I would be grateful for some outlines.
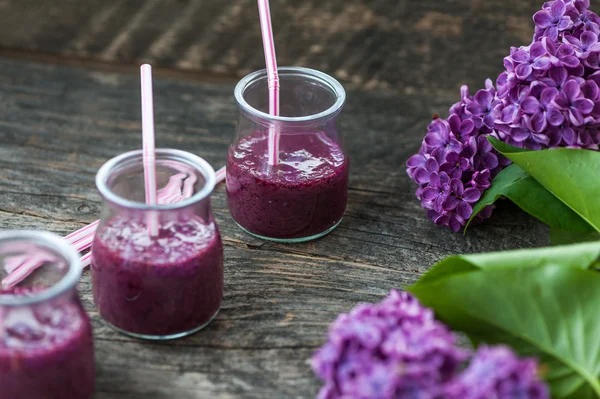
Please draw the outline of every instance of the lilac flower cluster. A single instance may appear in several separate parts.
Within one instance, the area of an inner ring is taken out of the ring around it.
[[[544,399],[549,398],[547,388],[537,377],[535,361],[518,359],[508,348],[480,348],[465,371],[459,372],[459,368],[470,356],[470,352],[456,347],[456,336],[435,318],[432,310],[424,307],[410,294],[393,290],[381,303],[359,305],[348,314],[340,314],[330,328],[328,341],[312,358],[313,371],[325,382],[317,397],[321,399],[352,398],[377,399],[410,398],[430,399],[455,398],[474,399],[495,397],[502,398]],[[468,384],[478,385],[477,391],[469,391]],[[486,395],[477,396],[480,392]]]
[[[407,161],[407,174],[419,185],[416,194],[429,217],[438,225],[448,226],[452,231],[459,231],[471,216],[473,205],[490,186],[492,180],[510,161],[495,152],[485,137],[490,135],[511,145],[535,150],[559,147],[583,148],[598,151],[600,142],[600,17],[589,9],[589,0],[556,0],[545,3],[542,9],[534,15],[535,28],[534,41],[528,46],[511,48],[509,56],[504,59],[505,72],[500,73],[495,85],[488,79],[484,89],[471,96],[466,85],[461,90],[461,101],[450,108],[450,117],[445,120],[436,119],[430,125],[419,152]],[[489,207],[478,215],[479,220],[489,217],[493,210]]]
[[[472,358],[468,367],[446,386],[444,398],[449,399],[487,399],[491,398],[504,399],[524,398],[531,399],[540,399],[549,398],[549,391],[547,386],[538,379],[537,361],[530,359],[519,359],[510,348],[503,346],[490,347],[486,346],[481,346]]]

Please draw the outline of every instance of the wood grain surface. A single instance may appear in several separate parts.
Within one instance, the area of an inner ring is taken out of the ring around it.
[[[317,392],[319,384],[311,372],[307,359],[324,340],[328,325],[340,313],[363,301],[378,301],[391,289],[414,281],[435,262],[452,253],[475,252],[547,245],[548,229],[508,204],[501,204],[490,223],[472,228],[466,237],[434,226],[425,216],[413,194],[415,188],[404,172],[404,162],[417,148],[432,112],[444,110],[456,98],[444,95],[394,94],[368,90],[350,90],[341,122],[351,157],[351,180],[349,208],[341,225],[326,238],[304,244],[286,245],[263,242],[239,231],[228,214],[223,186],[218,187],[213,196],[213,207],[224,238],[226,291],[221,313],[207,329],[189,338],[167,343],[148,343],[128,338],[104,327],[93,307],[87,271],[79,288],[94,325],[98,366],[97,399],[209,398],[309,398]],[[26,228],[47,230],[63,235],[98,218],[100,200],[93,183],[98,166],[115,155],[141,146],[139,79],[137,75],[49,65],[0,58],[0,229]],[[156,79],[155,86],[157,146],[175,147],[201,155],[217,167],[222,166],[238,112],[232,97],[233,82],[216,84],[176,79]]]
[[[271,0],[271,6],[279,64],[312,67],[329,73],[355,87],[397,90],[411,94],[418,91],[431,95],[443,91],[456,91],[462,82],[481,88],[486,77],[496,77],[510,46],[527,44],[531,41],[533,29],[532,16],[544,0]],[[256,0],[0,0],[0,46],[5,50],[38,52],[124,64],[137,64],[149,60],[155,66],[193,71],[209,75],[239,77],[264,66]]]

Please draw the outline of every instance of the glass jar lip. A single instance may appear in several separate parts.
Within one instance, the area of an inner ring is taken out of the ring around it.
[[[128,160],[132,160],[139,159],[141,164],[143,157],[143,150],[137,150],[126,152],[111,159],[104,164],[98,171],[96,177],[96,184],[100,193],[107,201],[125,208],[146,211],[164,211],[181,209],[194,204],[208,197],[212,192],[216,183],[216,177],[215,172],[211,165],[203,159],[188,152],[174,149],[167,149],[161,148],[155,150],[156,159],[166,156],[189,162],[189,165],[195,167],[204,177],[205,183],[201,190],[190,197],[176,203],[163,205],[149,205],[139,202],[126,199],[116,194],[109,188],[107,183],[111,174],[118,165]]]
[[[27,230],[8,230],[0,232],[0,243],[4,242],[19,241],[27,241],[53,250],[63,257],[67,263],[68,267],[67,273],[56,283],[46,290],[31,295],[23,296],[0,295],[0,306],[20,306],[29,305],[46,301],[56,297],[75,287],[79,281],[82,273],[79,256],[76,250],[61,238],[54,234],[46,232]]]
[[[239,107],[251,115],[265,121],[290,123],[299,122],[313,122],[322,119],[326,119],[338,113],[344,105],[346,97],[345,90],[338,80],[327,74],[320,71],[309,68],[301,67],[279,67],[277,72],[281,75],[291,75],[308,76],[322,81],[325,85],[330,86],[336,96],[336,102],[329,108],[319,113],[300,117],[295,117],[275,116],[258,110],[248,104],[244,97],[244,93],[249,84],[260,78],[266,77],[267,73],[266,69],[259,70],[251,73],[240,80],[235,87],[234,92],[234,96]]]

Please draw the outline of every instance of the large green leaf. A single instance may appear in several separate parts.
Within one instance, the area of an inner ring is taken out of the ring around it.
[[[567,230],[562,230],[558,228],[550,228],[550,240],[552,245],[564,245],[592,241],[596,241],[600,240],[600,232],[594,230],[586,232],[579,232]]]
[[[540,184],[517,164],[511,164],[500,172],[495,178],[491,186],[473,208],[473,213],[466,226],[465,231],[473,219],[483,208],[494,203],[497,199],[503,196],[508,198],[523,210],[551,227],[564,231],[587,232],[595,230],[572,210]]]
[[[459,274],[482,270],[492,270],[512,268],[527,268],[548,265],[561,265],[574,268],[585,269],[591,268],[600,257],[600,241],[573,245],[552,247],[548,248],[528,249],[477,254],[457,255],[446,258],[434,265],[416,284],[417,286]]]
[[[595,229],[600,232],[600,152],[588,150],[565,148],[537,151],[526,151],[512,147],[489,136],[488,139],[496,149],[523,169],[545,188],[580,216]]]
[[[596,305],[600,299],[600,273],[595,271],[600,255],[600,241],[569,246],[469,255],[452,256],[439,262],[409,290],[416,295],[423,304],[434,309],[438,317],[452,328],[467,333],[474,343],[504,343],[510,345],[523,355],[537,356],[548,368],[547,379],[555,398],[583,399],[600,397],[600,318]]]
[[[600,397],[600,325],[597,305],[600,301],[600,272],[556,265],[546,265],[529,268],[482,270],[454,275],[425,284],[418,284],[410,289],[424,305],[434,309],[438,317],[452,328],[467,333],[474,342],[501,343],[507,344],[523,355],[536,356],[547,366],[548,372],[545,377],[550,385],[553,397],[558,398],[580,399]]]

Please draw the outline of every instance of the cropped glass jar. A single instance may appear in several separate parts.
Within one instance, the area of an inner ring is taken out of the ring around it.
[[[44,398],[49,399],[91,399],[94,390],[95,366],[91,323],[81,304],[76,287],[82,274],[78,254],[62,239],[49,233],[26,231],[0,231],[0,277],[3,283],[0,293],[0,397],[14,399]],[[11,284],[10,280],[15,275],[26,276],[17,284]]]
[[[348,194],[349,160],[342,141],[338,118],[345,101],[345,91],[338,81],[326,74],[312,69],[296,67],[279,67],[280,97],[280,116],[268,115],[269,103],[267,74],[265,70],[255,72],[242,79],[236,86],[234,95],[239,108],[239,117],[234,139],[228,151],[226,181],[228,204],[232,217],[243,230],[260,238],[281,242],[301,242],[318,238],[330,232],[340,223],[346,208]],[[268,155],[270,135],[278,134],[279,162],[271,166]]]
[[[223,297],[223,249],[220,235],[211,211],[210,199],[215,183],[215,173],[211,166],[201,158],[182,151],[167,149],[156,149],[156,171],[159,205],[145,205],[144,173],[142,151],[134,151],[117,156],[100,168],[95,181],[103,199],[102,215],[92,247],[91,270],[94,300],[102,318],[117,330],[135,337],[149,339],[174,339],[194,333],[208,325],[217,314]],[[169,187],[173,188],[175,180],[177,190],[183,194],[188,190],[187,197],[173,203],[164,194]],[[156,226],[156,235],[150,233],[151,224]]]

